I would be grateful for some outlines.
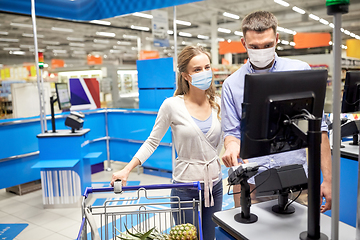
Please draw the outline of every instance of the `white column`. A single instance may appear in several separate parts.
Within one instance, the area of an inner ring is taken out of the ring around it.
[[[214,14],[213,15],[211,18],[211,55],[212,59],[211,60],[213,65],[217,65],[219,64],[218,51],[218,44],[217,37],[218,39],[217,30],[218,26],[217,25],[217,16],[218,15]]]
[[[224,58],[228,61],[231,66],[232,62],[232,53],[226,53],[224,56]]]

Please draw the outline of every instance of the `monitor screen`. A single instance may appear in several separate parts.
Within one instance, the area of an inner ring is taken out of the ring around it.
[[[240,157],[244,159],[278,153],[303,148],[307,146],[305,141],[300,138],[292,131],[291,126],[286,124],[287,120],[301,119],[302,116],[309,113],[318,118],[322,118],[325,97],[327,78],[328,77],[327,70],[306,70],[302,71],[297,71],[277,72],[262,74],[249,74],[245,75],[244,95],[242,107],[241,132],[241,142]]]
[[[356,112],[360,111],[360,71],[348,71],[346,74],[342,104],[341,112],[343,113]]]
[[[57,97],[58,105],[60,110],[69,110],[71,106],[69,93],[68,86],[66,83],[57,83],[55,84]]]

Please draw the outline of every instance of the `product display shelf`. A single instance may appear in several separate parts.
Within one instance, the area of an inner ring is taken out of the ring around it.
[[[217,93],[221,94],[222,85],[224,81],[231,73],[230,71],[213,71],[214,77],[214,85]]]

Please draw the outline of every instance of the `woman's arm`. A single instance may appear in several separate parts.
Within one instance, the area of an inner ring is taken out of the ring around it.
[[[136,167],[141,164],[140,160],[135,157],[123,168],[123,169],[114,173],[113,173],[111,182],[111,186],[115,186],[114,185],[115,180],[122,180],[122,185],[125,186],[126,186],[127,179],[130,172]]]

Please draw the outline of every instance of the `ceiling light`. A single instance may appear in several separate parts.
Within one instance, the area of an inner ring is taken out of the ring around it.
[[[360,36],[358,35],[356,35],[355,38],[359,40],[360,40]]]
[[[121,41],[117,41],[117,44],[122,45],[131,45],[132,43],[131,42]]]
[[[152,15],[138,12],[133,13],[132,15],[145,18],[151,19],[154,17]]]
[[[92,40],[96,43],[107,44],[111,43],[110,42],[109,40],[97,39]]]
[[[330,23],[326,20],[321,18],[319,21],[321,23],[325,25],[328,25]]]
[[[97,20],[93,20],[89,22],[92,23],[103,25],[111,25],[111,22],[107,21]]]
[[[352,33],[350,33],[350,36],[354,38],[355,38],[356,34]]]
[[[125,50],[128,48],[125,46],[120,46],[114,45],[113,48],[116,49],[121,49]]]
[[[221,28],[216,29],[220,32],[227,33],[231,33],[231,30],[229,29]]]
[[[178,20],[175,21],[176,23],[177,24],[188,26],[191,26],[191,23],[186,21]]]
[[[239,36],[243,36],[243,32],[238,31],[234,31],[234,34]]]
[[[286,7],[288,7],[290,4],[284,1],[280,0],[274,0],[274,2]]]
[[[19,51],[20,49],[21,48],[16,48],[7,47],[3,48],[3,50],[8,51]]]
[[[332,45],[334,43],[331,41],[329,41],[329,45]]]
[[[106,48],[107,46],[108,45],[96,44],[91,45],[96,48]]]
[[[289,45],[289,41],[283,40],[281,40],[281,43],[285,45]]]
[[[85,55],[86,53],[86,51],[82,50],[77,50],[79,51],[75,51],[72,53],[79,55]]]
[[[68,37],[66,39],[69,41],[79,41],[83,42],[84,40],[84,38],[69,37]]]
[[[85,44],[83,43],[74,43],[70,42],[69,45],[70,46],[81,47],[85,47]]]
[[[305,14],[305,11],[304,10],[299,8],[295,6],[291,9],[294,10],[296,12],[297,12],[301,14]]]
[[[110,37],[114,37],[117,35],[115,33],[107,32],[96,32],[96,35]]]
[[[58,49],[54,49],[53,52],[54,53],[63,53],[63,54],[67,53],[67,50]]]
[[[277,50],[282,51],[280,50],[284,50],[284,48],[280,46],[277,46]]]
[[[73,29],[65,28],[53,27],[50,29],[54,31],[67,32],[74,32],[74,30]]]
[[[340,46],[344,49],[347,49],[347,46],[343,45]]]
[[[113,53],[122,53],[122,51],[120,50],[109,49],[111,50],[108,52]]]
[[[60,45],[60,42],[54,41],[42,41],[43,44],[57,45]]]
[[[332,28],[334,28],[334,24],[333,23],[329,23],[329,26]]]
[[[60,46],[46,46],[46,49],[55,49],[60,50],[63,48]]]
[[[34,27],[30,24],[15,23],[10,23],[11,26],[22,27],[31,28]]]
[[[150,30],[149,27],[145,27],[139,26],[131,25],[131,29],[139,30],[144,31],[149,31]]]
[[[75,51],[84,50],[83,48],[75,47],[70,47],[70,51],[71,50]]]
[[[35,36],[33,34],[25,33],[23,33],[22,36],[25,37],[29,37],[33,38]],[[37,38],[44,38],[44,35],[37,35]]]
[[[294,42],[290,42],[291,47],[292,46],[295,46],[297,44]]]
[[[209,39],[209,36],[201,35],[197,35],[197,38],[201,39],[205,39],[205,40]]]
[[[8,32],[0,31],[0,35],[8,35]]]
[[[124,34],[123,37],[123,38],[132,39],[136,39],[139,37],[132,35],[128,35]]]
[[[197,43],[198,46],[207,47],[207,44],[201,43]]]
[[[146,37],[145,39],[148,41],[152,41],[155,40],[151,37]]]
[[[231,43],[231,39],[228,39],[227,42],[230,43]]]
[[[223,16],[235,19],[237,19],[237,20],[241,18],[238,16],[239,15],[228,13],[229,12],[225,12],[224,11]]]
[[[217,38],[217,41],[221,42],[226,40],[223,38]]]
[[[14,39],[0,38],[0,41],[7,42],[19,42],[19,39]]]
[[[179,32],[179,35],[185,37],[192,37],[192,34],[184,32]]]
[[[344,28],[340,28],[341,32],[344,32],[345,31]]]
[[[174,33],[172,30],[168,30],[167,33],[170,35]]]
[[[320,19],[321,18],[313,14],[309,14],[309,17],[313,19],[314,20],[319,21]]]
[[[9,54],[20,55],[25,55],[25,52],[23,51],[10,51]]]
[[[182,41],[182,44],[185,45],[192,45],[192,43],[190,42]]]
[[[136,51],[139,49],[136,47],[131,47],[131,50]]]
[[[346,30],[343,32],[347,35],[350,35],[350,31]]]

